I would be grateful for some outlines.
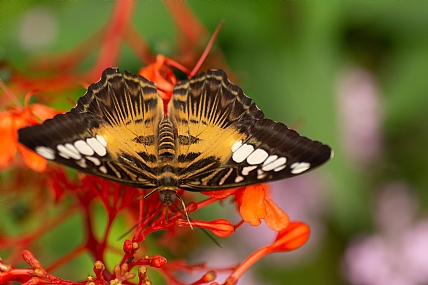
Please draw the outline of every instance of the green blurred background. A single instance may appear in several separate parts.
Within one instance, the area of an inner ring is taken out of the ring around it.
[[[283,258],[287,253],[265,258],[254,267],[251,274],[254,284],[428,284],[428,277],[418,274],[428,252],[428,230],[424,233],[422,224],[426,223],[428,204],[428,86],[428,2],[357,2],[353,1],[317,2],[190,2],[186,3],[211,34],[222,19],[226,21],[214,45],[223,52],[227,62],[246,94],[255,100],[267,117],[290,125],[299,124],[299,133],[330,145],[335,151],[334,159],[318,170],[308,175],[309,183],[304,185],[306,175],[289,184],[297,187],[320,189],[319,201],[307,206],[320,208],[315,217],[318,226],[312,227],[313,237],[317,242],[299,256],[297,262]],[[0,6],[0,59],[25,72],[30,60],[41,53],[48,54],[71,49],[107,23],[115,3],[108,1],[1,1]],[[156,53],[163,53],[167,56],[174,52],[176,27],[164,3],[156,1],[139,1],[134,12],[132,23]],[[127,47],[123,47],[119,68],[137,72],[142,65]],[[32,26],[26,22],[38,15],[45,23]],[[54,106],[68,109],[69,103],[64,98]],[[281,189],[274,189],[276,199],[288,199],[281,195]],[[40,41],[26,42],[27,32]],[[289,187],[286,180],[273,188]],[[363,247],[373,240],[379,241],[372,247]],[[95,61],[95,56],[83,64],[89,66]],[[420,233],[421,238],[414,242],[415,232]],[[410,251],[406,248],[411,244],[416,244]],[[76,100],[83,92],[73,95]],[[402,264],[404,258],[411,263]],[[252,284],[249,280],[240,284]]]

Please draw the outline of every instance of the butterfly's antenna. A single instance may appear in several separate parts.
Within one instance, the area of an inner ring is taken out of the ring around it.
[[[151,191],[147,194],[143,196],[143,199],[146,199],[147,198],[157,191],[157,188],[155,188],[155,189]]]
[[[183,208],[184,214],[188,222],[191,229],[194,230],[193,226],[189,218],[186,207],[184,203],[184,202],[181,197],[177,195],[177,199],[181,202]],[[178,208],[174,205],[177,209],[177,210],[181,212]]]
[[[146,219],[142,219],[139,221],[134,225],[127,231],[118,238],[117,240],[121,240],[123,238],[131,232],[141,224]],[[150,219],[150,222],[154,219],[156,215],[155,214],[159,208],[159,207],[155,209],[152,214],[149,215]],[[156,192],[157,189],[155,189],[153,190],[147,194],[143,196],[143,199],[145,199],[151,195]],[[160,207],[162,206],[161,204]]]
[[[123,238],[131,232],[140,225],[143,221],[144,220],[141,220],[134,225],[127,231],[125,233],[118,237],[117,241],[121,240]]]
[[[207,230],[203,228],[198,228],[201,230],[218,246],[221,248],[223,248],[223,247],[215,238],[211,236]],[[176,209],[184,215],[186,216],[190,226],[192,229],[193,230],[192,224],[187,214],[187,212],[183,213],[175,204],[173,204]],[[182,201],[181,197],[180,199],[179,197],[180,201]],[[182,208],[185,209],[187,208]]]
[[[200,228],[210,239],[210,240],[214,242],[218,247],[223,248],[223,246],[212,236],[210,234],[206,229],[202,228]]]
[[[119,240],[123,238],[131,232],[141,224],[146,219],[143,219],[139,221],[134,225],[126,232],[120,236],[117,240]],[[156,214],[155,214],[159,208],[159,207],[154,210],[152,214],[149,215],[149,224],[156,216]],[[164,205],[160,205],[161,208]]]

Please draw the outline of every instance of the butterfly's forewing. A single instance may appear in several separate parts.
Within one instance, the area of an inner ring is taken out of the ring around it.
[[[223,70],[211,70],[206,74],[202,72],[191,79],[180,82],[174,88],[174,93],[168,107],[169,116],[177,129],[177,146],[178,174],[181,188],[192,191],[202,191],[230,188],[259,183],[291,177],[307,171],[327,161],[331,155],[331,148],[319,142],[313,141],[300,135],[283,124],[264,118],[263,112],[257,108],[238,86],[231,84]]]
[[[91,85],[85,95],[78,100],[77,106],[67,113],[56,116],[40,125],[29,127],[19,130],[19,141],[26,146],[48,159],[56,161],[87,173],[96,175],[131,185],[150,188],[156,186],[156,180],[157,146],[156,142],[159,122],[163,115],[163,104],[153,83],[139,76],[133,75],[127,72],[123,75],[116,69],[109,68],[104,71],[99,82]]]

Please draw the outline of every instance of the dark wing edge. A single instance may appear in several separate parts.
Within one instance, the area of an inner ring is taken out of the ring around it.
[[[141,76],[130,73],[125,70],[123,76],[117,68],[108,68],[103,71],[101,79],[97,82],[89,86],[87,92],[78,101],[76,107],[71,110],[71,112],[90,113],[97,115],[113,126],[125,126],[141,120],[140,116],[146,119],[144,125],[149,125],[153,123],[152,119],[156,119],[160,120],[163,108],[159,108],[159,105],[163,103],[157,93],[156,85],[149,80]]]

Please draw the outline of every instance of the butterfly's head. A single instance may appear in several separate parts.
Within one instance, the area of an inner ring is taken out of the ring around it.
[[[180,196],[177,196],[177,189],[176,187],[174,188],[170,186],[164,186],[163,189],[158,189],[159,191],[159,198],[162,203],[167,206],[173,204],[173,203],[177,198],[181,203],[183,208],[183,212],[175,205],[174,205],[176,209],[184,215],[191,229],[193,230],[193,227],[188,216],[185,203],[184,202]]]
[[[168,189],[162,189],[160,190],[159,191],[159,198],[162,203],[166,205],[170,205],[174,202],[177,197],[176,192],[176,190]]]

